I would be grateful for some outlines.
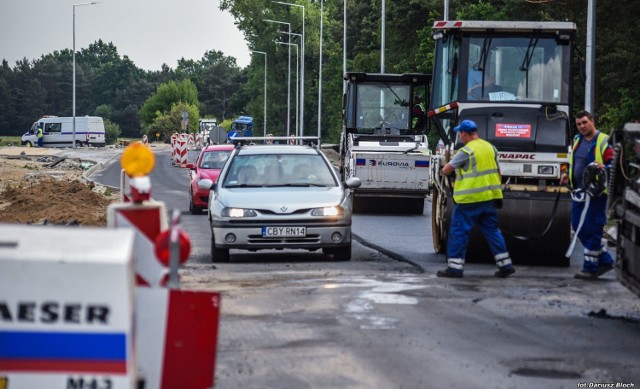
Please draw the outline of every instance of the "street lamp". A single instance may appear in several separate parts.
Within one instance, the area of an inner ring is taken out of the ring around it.
[[[264,114],[263,125],[264,129],[263,130],[263,136],[266,137],[267,121],[267,53],[265,52],[253,50],[253,53],[263,54],[264,56]]]
[[[299,98],[299,82],[298,84],[299,75],[300,71],[298,58],[299,56],[298,48],[298,44],[292,43],[287,43],[285,42],[273,41],[277,44],[291,46],[295,46],[296,49],[296,116],[297,114],[299,110],[298,104]],[[298,124],[298,120],[297,115],[296,117],[296,136],[301,136],[301,132],[299,130]],[[289,134],[286,135],[289,136]]]
[[[385,72],[385,39],[386,31],[385,33],[386,19],[386,9],[385,4],[386,4],[385,0],[382,0],[381,9],[381,55],[380,59],[381,63],[381,73],[384,74]]]
[[[289,46],[288,57],[288,66],[287,89],[287,136],[291,135],[290,134],[290,84],[291,78],[290,80],[291,73],[290,75],[291,61],[290,48]],[[288,27],[289,32],[291,32],[291,27],[290,23],[286,22],[278,21],[274,20],[264,19],[263,21],[271,23],[286,24]],[[289,42],[290,44],[290,39]]]
[[[346,92],[346,80],[344,80],[344,75],[346,75],[347,69],[346,64],[347,42],[347,0],[343,0],[343,96]]]
[[[300,114],[301,108],[298,102],[299,102],[300,99],[298,93],[296,93],[296,110],[295,114],[296,120],[296,128],[300,128],[302,128],[302,124],[298,127],[298,123],[300,120]],[[300,34],[288,32],[280,31],[280,33],[285,34],[296,36],[301,39],[302,39],[302,35]],[[300,86],[299,85],[298,80],[296,80],[296,91],[298,91]],[[297,136],[302,136],[302,133],[298,134],[297,130],[296,132]],[[296,69],[298,69],[298,67],[296,64]]]
[[[596,12],[596,0],[588,0],[587,21],[586,61],[586,72],[585,97],[585,109],[589,112],[593,112],[592,110],[594,99],[594,91],[595,61],[595,52]]]
[[[318,124],[318,142],[320,141],[321,133],[321,126],[322,88],[322,80],[323,50],[323,6],[324,0],[320,0],[320,6],[321,4],[320,12],[321,16],[320,23],[319,46],[319,64],[318,87],[318,116],[317,120]]]
[[[75,46],[75,9],[77,6],[92,5],[98,4],[100,2],[89,2],[87,3],[73,4],[73,61],[72,70],[73,74],[72,89],[72,104],[73,126],[73,134],[72,147],[76,148],[76,93],[76,70],[75,55],[76,51]]]
[[[301,64],[301,87],[300,85],[301,93],[301,105],[300,114],[301,130],[300,135],[303,135],[304,131],[304,78],[304,69],[305,47],[305,6],[297,4],[290,3],[278,1],[272,1],[278,4],[290,6],[301,7],[303,12],[302,25],[302,38],[301,57],[302,57]]]

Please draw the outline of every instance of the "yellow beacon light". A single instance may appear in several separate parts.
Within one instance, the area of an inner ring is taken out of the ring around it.
[[[121,166],[129,177],[139,177],[148,175],[153,169],[155,162],[155,158],[153,152],[141,142],[138,141],[127,147],[124,151],[121,158]]]

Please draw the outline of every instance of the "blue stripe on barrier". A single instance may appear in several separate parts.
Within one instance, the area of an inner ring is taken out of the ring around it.
[[[118,360],[126,360],[126,333],[90,333],[44,332],[0,331],[0,359],[19,358],[59,359]]]

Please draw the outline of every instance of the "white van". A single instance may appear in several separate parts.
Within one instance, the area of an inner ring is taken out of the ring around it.
[[[67,117],[45,116],[34,123],[29,131],[22,136],[21,140],[21,144],[28,147],[37,146],[37,131],[38,127],[42,126],[44,132],[43,143],[44,147],[73,147],[73,117]],[[101,117],[84,116],[80,117],[76,116],[75,142],[77,146],[88,145],[86,146],[104,147],[106,142],[104,123]]]

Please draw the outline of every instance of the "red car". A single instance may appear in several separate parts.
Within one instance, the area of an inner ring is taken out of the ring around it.
[[[190,182],[189,195],[190,193],[189,211],[193,214],[200,214],[203,210],[208,208],[209,190],[205,190],[198,188],[198,181],[206,178],[216,183],[221,170],[234,147],[232,144],[225,144],[221,145],[211,145],[202,149],[195,164],[190,163],[185,166],[189,168]]]

